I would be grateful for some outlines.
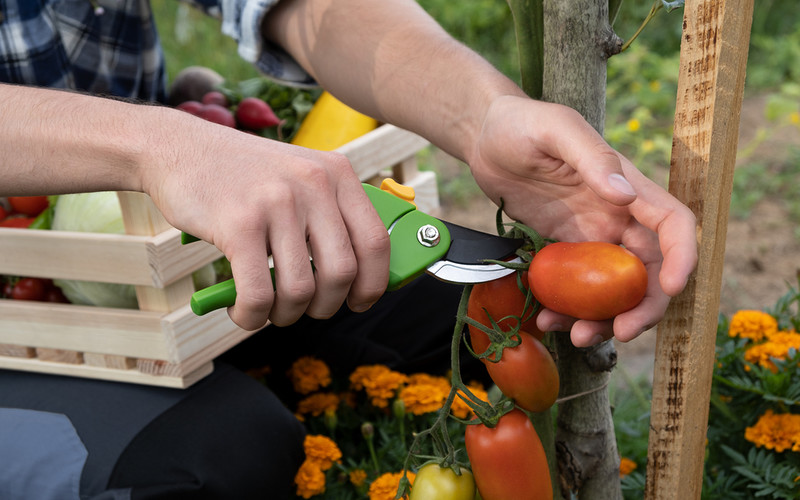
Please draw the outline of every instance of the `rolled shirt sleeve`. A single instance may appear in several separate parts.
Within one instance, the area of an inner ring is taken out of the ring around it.
[[[263,39],[261,27],[264,17],[272,7],[277,4],[279,0],[220,0],[218,4],[222,21],[222,32],[236,41],[238,45],[238,54],[245,60],[254,64],[261,73],[274,80],[287,85],[303,87],[311,87],[316,86],[316,82],[311,77],[287,52]]]

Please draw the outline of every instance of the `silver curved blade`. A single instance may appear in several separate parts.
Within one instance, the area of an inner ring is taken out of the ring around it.
[[[453,262],[445,260],[441,260],[434,263],[427,268],[427,272],[439,279],[448,282],[466,284],[473,284],[486,282],[501,278],[514,272],[516,270],[496,264],[466,264]],[[519,263],[523,260],[518,257],[508,262],[513,263]]]

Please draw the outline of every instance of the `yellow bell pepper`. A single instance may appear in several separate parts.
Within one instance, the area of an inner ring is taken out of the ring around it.
[[[325,151],[331,151],[375,129],[378,125],[378,121],[349,107],[324,90],[300,126],[291,143],[297,145],[313,149]]]

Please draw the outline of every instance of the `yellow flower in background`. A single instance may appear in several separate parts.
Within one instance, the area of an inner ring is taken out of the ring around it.
[[[740,310],[733,315],[730,322],[728,335],[734,337],[746,338],[756,342],[760,341],[772,334],[778,332],[778,325],[776,319],[767,313],[756,310]]]
[[[637,464],[632,460],[626,457],[622,457],[620,460],[620,470],[619,472],[620,478],[627,476],[637,468]]]
[[[457,418],[464,420],[472,416],[473,412],[470,406],[459,397],[457,396],[454,400],[451,406],[451,414]],[[488,395],[481,384],[476,382],[468,384],[468,388],[473,395],[485,402],[488,402]],[[459,394],[463,394],[463,391],[459,391]]]
[[[800,334],[794,331],[781,331],[769,334],[766,341],[762,343],[754,345],[746,350],[744,354],[744,359],[749,362],[769,369],[773,372],[777,372],[777,366],[773,363],[772,358],[781,360],[785,360],[788,356],[791,349],[800,349]]]
[[[641,129],[641,124],[639,120],[635,118],[634,119],[630,119],[627,123],[627,129],[631,132],[636,132]]]
[[[322,361],[310,356],[305,356],[296,360],[292,365],[289,371],[288,375],[293,385],[295,391],[300,394],[308,394],[328,385],[331,383],[331,376],[329,367]]]
[[[646,139],[642,142],[641,146],[642,152],[647,153],[652,152],[655,148],[655,142],[650,139]]]
[[[403,402],[405,406],[406,412],[418,415],[435,412],[441,409],[449,393],[449,386],[445,388],[437,384],[424,383],[420,384],[409,385],[400,390],[399,397]]]
[[[789,119],[790,123],[797,125],[800,125],[800,112],[796,111],[794,112],[793,112],[789,115]]]
[[[295,483],[297,486],[296,492],[298,496],[307,499],[325,492],[325,474],[320,468],[311,462],[305,461],[298,470],[295,477]]]
[[[782,452],[786,450],[800,451],[800,415],[794,414],[774,414],[772,410],[768,410],[759,419],[754,426],[745,428],[745,438],[759,447],[763,446],[768,449],[778,452]]]
[[[357,469],[349,472],[349,479],[350,483],[354,485],[357,488],[361,487],[364,483],[366,481],[367,475],[365,471],[361,469]]]
[[[654,80],[649,82],[649,87],[651,91],[655,92],[659,92],[661,89],[661,85],[660,81],[656,80]]]
[[[305,461],[313,463],[323,471],[330,469],[334,463],[339,461],[342,457],[341,451],[333,440],[323,435],[307,435],[304,440],[304,449],[306,457]]]
[[[389,400],[394,398],[398,389],[407,382],[408,376],[404,374],[391,370],[384,365],[366,365],[357,368],[350,376],[351,386],[356,390],[364,389],[372,405],[381,408],[387,407]]]
[[[336,394],[330,393],[315,393],[300,401],[298,404],[297,412],[301,415],[306,415],[319,416],[326,412],[335,411],[339,405],[340,399]]]
[[[399,483],[403,476],[403,472],[399,473],[386,473],[378,477],[370,486],[368,492],[369,500],[394,500],[399,486]],[[407,476],[412,485],[416,474],[407,471]]]

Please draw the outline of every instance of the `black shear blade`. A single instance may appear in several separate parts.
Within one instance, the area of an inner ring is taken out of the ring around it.
[[[521,262],[520,258],[509,259],[525,241],[521,239],[507,238],[482,232],[444,221],[451,237],[451,244],[444,258],[432,264],[427,270],[431,274],[444,281],[460,283],[478,283],[490,281],[511,274],[514,270],[497,264],[487,263],[486,260]]]

